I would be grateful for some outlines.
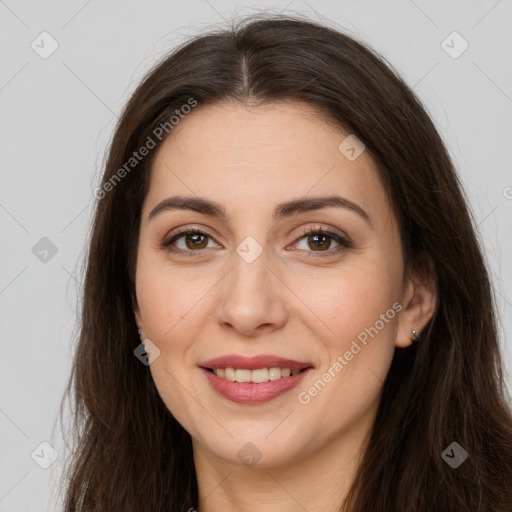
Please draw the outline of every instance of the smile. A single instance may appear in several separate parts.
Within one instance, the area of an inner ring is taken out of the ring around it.
[[[254,369],[238,369],[227,367],[229,368],[221,368],[211,369],[212,372],[219,377],[231,382],[245,383],[249,382],[256,383],[263,383],[289,377],[295,375],[301,371],[300,369],[281,368],[277,367]]]

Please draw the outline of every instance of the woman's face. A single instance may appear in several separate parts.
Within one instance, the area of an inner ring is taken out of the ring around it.
[[[374,420],[382,387],[396,346],[407,346],[413,323],[408,307],[413,292],[409,281],[403,279],[404,267],[398,226],[369,155],[348,135],[322,122],[308,105],[281,102],[252,109],[235,103],[196,108],[175,127],[155,158],[148,194],[143,205],[136,272],[136,320],[149,341],[150,370],[159,394],[170,411],[192,436],[196,451],[237,464],[259,464],[264,467],[289,463],[323,449],[363,438]]]

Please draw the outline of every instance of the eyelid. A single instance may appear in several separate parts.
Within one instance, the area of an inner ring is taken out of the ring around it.
[[[344,232],[336,228],[328,227],[324,227],[320,225],[316,225],[314,226],[309,226],[305,228],[301,228],[300,233],[294,240],[293,243],[297,242],[298,240],[302,238],[306,235],[311,235],[320,232],[326,235],[338,237],[349,243],[352,243],[350,237]]]

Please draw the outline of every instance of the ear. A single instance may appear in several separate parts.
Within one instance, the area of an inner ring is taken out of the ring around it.
[[[137,327],[142,330],[143,326],[140,311],[137,302],[135,298],[132,298],[132,311],[133,311]],[[141,335],[143,335],[142,333],[141,331]]]
[[[414,330],[419,335],[426,326],[433,316],[436,310],[438,297],[437,284],[437,278],[434,266],[430,257],[425,252],[410,262],[409,267],[407,271],[402,294],[402,303],[403,308],[399,315],[397,336],[396,336],[395,345],[400,348],[404,348],[412,344],[412,331]]]

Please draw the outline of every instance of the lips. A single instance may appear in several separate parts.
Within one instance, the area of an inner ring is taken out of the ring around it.
[[[293,360],[270,355],[255,356],[229,355],[216,358],[205,362],[200,367],[203,374],[213,390],[223,397],[235,403],[251,405],[267,402],[288,391],[295,387],[314,368],[311,363]],[[233,379],[233,369],[238,377],[240,373],[245,376],[259,374],[261,369],[271,369],[272,374],[282,369],[282,376],[272,375],[271,380],[255,382],[239,382],[230,380],[223,377],[224,373],[229,371]]]
[[[226,368],[247,369],[251,370],[263,368],[289,368],[292,370],[302,370],[308,368],[313,367],[312,363],[298,361],[271,355],[246,356],[234,354],[218,357],[202,363],[200,366],[206,369]]]

